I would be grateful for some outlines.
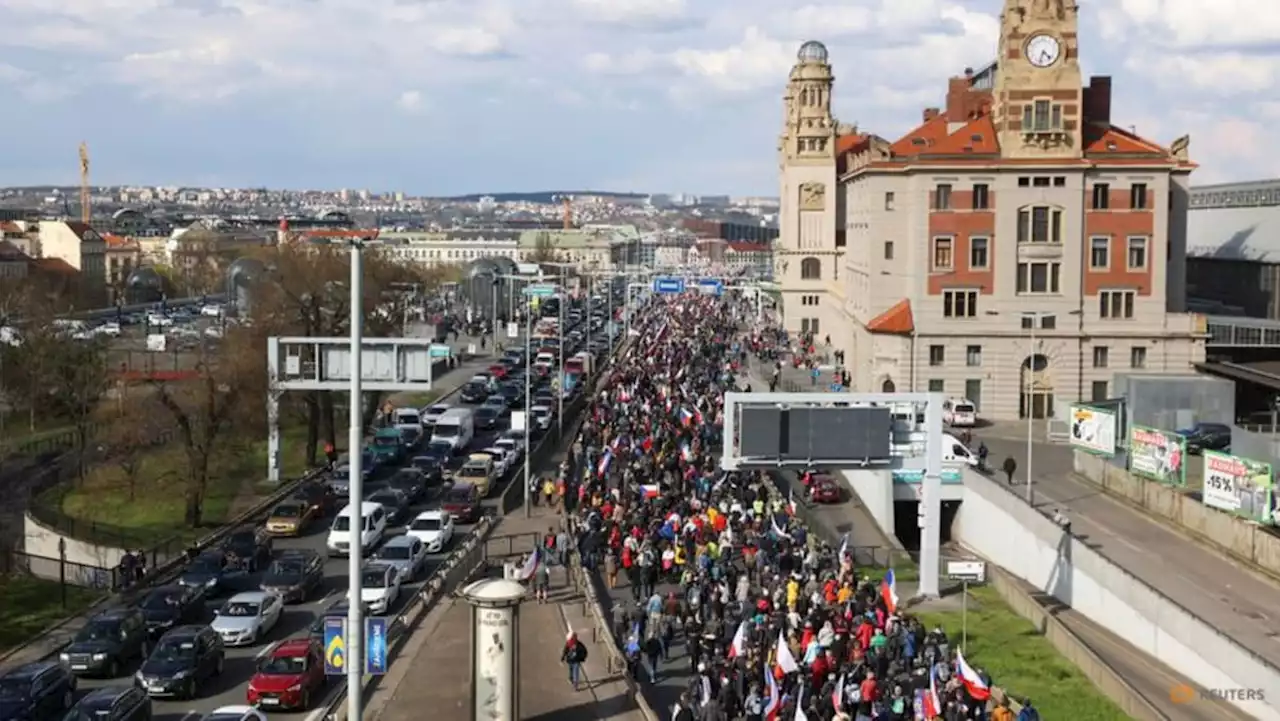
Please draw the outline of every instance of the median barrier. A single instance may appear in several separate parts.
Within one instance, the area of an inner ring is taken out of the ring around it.
[[[576,590],[582,594],[583,615],[591,620],[590,641],[597,647],[604,647],[606,655],[606,670],[611,678],[619,679],[625,684],[627,697],[648,721],[660,721],[661,717],[644,696],[641,686],[629,671],[627,662],[621,650],[621,639],[616,638],[604,615],[604,607],[595,584],[601,583],[597,573],[591,573],[583,566],[579,552],[574,551],[572,563],[575,571],[571,574]]]
[[[1132,474],[1128,470],[1113,465],[1103,458],[1078,450],[1073,452],[1073,465],[1076,475],[1112,496],[1125,502],[1246,564],[1280,580],[1280,539],[1274,528],[1206,505],[1197,497],[1176,486],[1169,486]]]

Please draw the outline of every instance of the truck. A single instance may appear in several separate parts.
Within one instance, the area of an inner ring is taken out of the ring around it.
[[[565,361],[565,373],[575,374],[583,378],[589,378],[593,373],[594,360],[590,353],[580,352]]]
[[[404,458],[406,449],[400,429],[393,426],[378,429],[366,448],[377,462],[383,465],[400,463]]]

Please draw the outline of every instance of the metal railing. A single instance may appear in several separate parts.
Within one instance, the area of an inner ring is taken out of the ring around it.
[[[108,592],[119,587],[120,581],[117,568],[109,568],[68,561],[64,558],[54,558],[13,550],[0,555],[0,576],[27,576],[40,579],[59,582],[65,588],[69,586],[93,589]]]

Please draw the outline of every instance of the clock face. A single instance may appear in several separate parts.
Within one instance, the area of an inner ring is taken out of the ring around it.
[[[1043,68],[1053,65],[1060,57],[1061,49],[1059,41],[1053,36],[1041,34],[1032,37],[1028,42],[1025,49],[1026,55],[1032,65]]]

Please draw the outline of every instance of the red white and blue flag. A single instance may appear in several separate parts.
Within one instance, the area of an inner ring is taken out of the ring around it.
[[[655,499],[661,496],[660,486],[653,484],[645,484],[640,486],[641,495],[643,499],[648,500]]]
[[[683,426],[688,427],[692,425],[694,421],[694,414],[688,411],[687,409],[682,407],[679,413],[680,421]]]
[[[767,695],[765,700],[764,709],[764,719],[767,721],[777,721],[782,705],[781,693],[778,688],[775,676],[770,665],[766,662],[764,669]]]
[[[613,454],[612,449],[607,449],[598,463],[597,472],[600,477],[605,476],[613,459]]]
[[[978,673],[968,665],[959,649],[956,650],[956,670],[969,696],[976,701],[984,701],[990,698],[990,689]]]
[[[883,578],[880,589],[880,594],[890,614],[896,613],[899,601],[899,599],[896,588],[896,576],[893,569],[889,569]]]
[[[930,684],[928,689],[924,691],[921,711],[923,720],[928,721],[942,716],[942,707],[941,700],[937,691],[937,686],[936,671],[931,669],[930,674]]]
[[[541,556],[542,550],[535,547],[518,572],[517,580],[521,582],[531,580],[537,571],[541,561]]]
[[[747,639],[747,626],[748,622],[744,620],[739,625],[734,635],[727,653],[728,658],[737,658],[745,655]]]

